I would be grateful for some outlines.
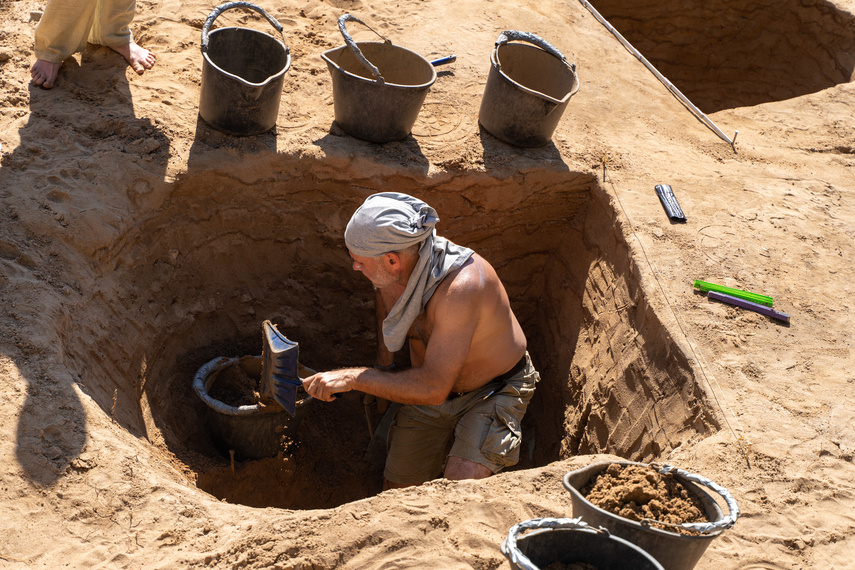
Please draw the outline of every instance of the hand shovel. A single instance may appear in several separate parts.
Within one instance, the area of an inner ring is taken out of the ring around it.
[[[302,382],[298,374],[298,359],[299,347],[298,343],[288,340],[269,320],[265,320],[262,325],[263,348],[262,353],[262,370],[260,387],[263,395],[271,396],[293,417],[295,417],[297,388],[301,386]]]

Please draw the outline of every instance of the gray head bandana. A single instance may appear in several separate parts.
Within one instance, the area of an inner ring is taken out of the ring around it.
[[[422,311],[439,284],[448,274],[462,266],[474,252],[468,248],[462,247],[436,235],[434,228],[439,219],[435,210],[424,202],[406,194],[391,192],[370,195],[353,215],[345,231],[345,241],[350,252],[361,257],[376,257],[391,252],[397,252],[420,242],[419,258],[403,293],[390,311],[383,323],[384,342],[390,351],[397,351],[403,346],[409,329],[416,318]]]

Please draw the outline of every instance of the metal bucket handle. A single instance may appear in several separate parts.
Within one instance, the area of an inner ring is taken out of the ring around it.
[[[706,534],[717,531],[731,528],[739,517],[740,511],[736,501],[727,489],[700,475],[691,473],[667,464],[650,464],[663,475],[675,473],[692,482],[706,487],[721,496],[725,501],[729,510],[729,514],[718,521],[705,523],[685,523],[677,525],[673,525],[649,519],[643,519],[640,523],[648,525],[652,522],[665,525],[677,527]]]
[[[273,17],[267,13],[264,9],[249,2],[243,1],[236,1],[223,4],[214,9],[207,18],[202,28],[201,47],[202,53],[207,52],[209,40],[209,30],[216,18],[220,16],[225,11],[236,8],[246,8],[255,11],[264,16],[280,35],[287,55],[290,51],[285,40],[283,32],[283,26]]]
[[[391,41],[386,38],[374,30],[369,26],[351,14],[344,14],[338,20],[338,25],[345,42],[351,50],[358,61],[371,72],[377,82],[381,84],[385,84],[385,80],[380,73],[379,69],[368,61],[347,31],[346,24],[350,20],[362,24],[381,38],[385,44],[391,45]]]
[[[575,64],[569,63],[564,55],[554,46],[544,39],[532,33],[513,30],[507,30],[502,32],[496,41],[495,46],[506,45],[510,41],[523,41],[533,44],[554,56],[560,60],[575,73],[576,69]]]
[[[609,531],[603,527],[595,528],[584,522],[579,517],[574,519],[560,518],[541,518],[524,521],[512,526],[506,538],[501,544],[501,551],[517,566],[522,570],[540,570],[530,559],[521,552],[517,546],[517,536],[526,530],[546,528],[547,529],[570,529],[587,530],[610,536]]]

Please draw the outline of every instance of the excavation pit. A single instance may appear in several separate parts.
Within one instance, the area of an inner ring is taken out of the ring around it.
[[[422,197],[439,211],[438,233],[476,250],[496,267],[528,339],[529,351],[542,378],[524,421],[520,469],[538,467],[572,455],[603,452],[646,463],[717,428],[715,417],[684,353],[667,332],[641,284],[641,270],[626,243],[610,199],[591,174],[541,169],[504,177],[472,172],[433,178],[413,174],[278,157],[227,170],[200,172],[175,182],[166,201],[138,225],[126,229],[111,250],[99,252],[98,287],[68,313],[71,321],[80,325],[61,329],[67,364],[79,376],[88,393],[127,430],[150,441],[188,481],[221,500],[257,507],[300,509],[329,508],[376,494],[380,489],[384,455],[368,443],[382,415],[354,391],[331,403],[313,401],[291,446],[272,458],[235,462],[214,444],[204,425],[205,406],[192,389],[194,373],[213,358],[260,354],[260,324],[268,318],[290,339],[300,343],[300,362],[315,370],[373,363],[375,346],[373,289],[360,273],[353,271],[342,237],[348,218],[368,194],[390,188]]]
[[[855,38],[851,31],[855,22],[851,13],[826,2],[782,2],[748,3],[731,0],[666,3],[643,0],[595,0],[592,4],[630,43],[703,112],[707,113],[794,98],[852,81],[855,76]]]

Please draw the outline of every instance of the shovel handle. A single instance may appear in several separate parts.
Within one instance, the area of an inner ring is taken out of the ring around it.
[[[429,62],[435,67],[441,65],[442,65],[456,61],[456,55],[449,55]]]
[[[201,51],[206,52],[208,48],[210,28],[216,19],[225,11],[237,8],[244,8],[252,10],[264,16],[280,35],[287,54],[290,51],[285,40],[283,32],[283,26],[273,17],[267,13],[264,9],[249,2],[243,1],[235,1],[222,4],[213,10],[207,18],[202,28],[201,43]]]
[[[377,82],[381,84],[385,84],[385,80],[380,73],[379,69],[367,60],[346,29],[346,22],[353,21],[363,25],[380,37],[386,44],[391,44],[391,41],[387,39],[356,17],[350,14],[344,14],[338,20],[338,25],[345,42],[351,50],[358,61],[371,72]]]

